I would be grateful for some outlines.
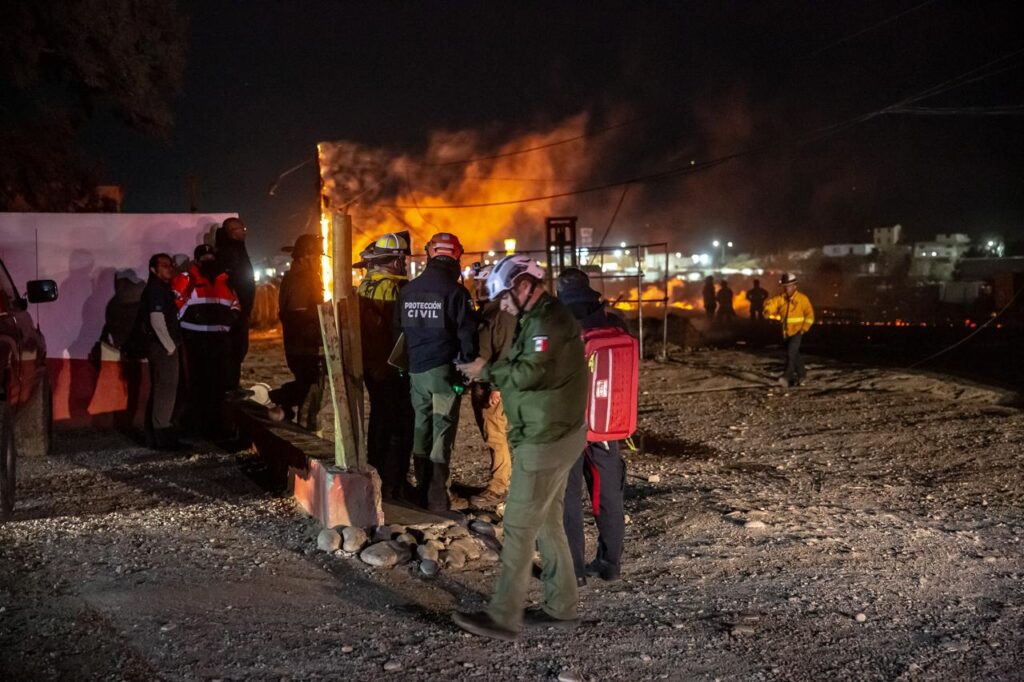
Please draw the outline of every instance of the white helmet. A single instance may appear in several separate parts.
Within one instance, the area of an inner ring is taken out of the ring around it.
[[[539,280],[543,280],[545,276],[544,270],[532,259],[526,255],[519,254],[506,256],[495,264],[486,281],[488,296],[492,301],[497,299],[502,293],[513,288],[517,279],[524,275],[529,275]]]

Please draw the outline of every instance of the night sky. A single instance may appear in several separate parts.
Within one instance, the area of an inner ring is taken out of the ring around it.
[[[310,164],[281,181],[273,198],[267,192],[279,173],[314,155],[318,140],[345,140],[408,154],[423,153],[432,130],[477,130],[496,147],[523,132],[543,130],[586,111],[589,131],[627,120],[631,124],[601,134],[602,153],[576,187],[608,183],[739,152],[752,152],[704,173],[634,186],[613,228],[613,241],[666,238],[681,250],[700,249],[712,234],[734,239],[742,250],[869,240],[868,228],[900,222],[914,239],[953,231],[1024,238],[1024,200],[1020,159],[1024,157],[1024,116],[1018,111],[996,117],[963,109],[1023,105],[1024,39],[1011,11],[1015,3],[900,0],[853,2],[479,2],[321,2],[179,2],[190,23],[188,64],[183,92],[175,99],[176,127],[169,141],[156,142],[100,119],[88,130],[88,149],[102,163],[106,181],[126,186],[128,212],[189,210],[188,177],[195,177],[199,211],[237,211],[248,221],[254,255],[266,256],[298,235],[317,206],[317,170]],[[917,107],[942,108],[942,115],[885,114],[812,140],[812,131],[870,113],[1002,58],[993,75],[916,103]],[[599,228],[606,226],[621,190],[611,189],[558,204]]]

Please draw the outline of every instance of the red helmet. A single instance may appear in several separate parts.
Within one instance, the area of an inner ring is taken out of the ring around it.
[[[426,246],[426,252],[429,258],[433,258],[437,256],[447,256],[459,261],[464,252],[464,249],[459,240],[454,234],[442,232],[434,234]]]

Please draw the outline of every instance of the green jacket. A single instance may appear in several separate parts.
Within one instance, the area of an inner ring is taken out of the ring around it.
[[[498,360],[486,366],[481,379],[494,385],[501,393],[505,411],[510,425],[509,440],[512,445],[547,443],[563,439],[583,426],[588,396],[588,373],[580,327],[568,309],[545,292],[533,308],[521,316],[512,345]]]

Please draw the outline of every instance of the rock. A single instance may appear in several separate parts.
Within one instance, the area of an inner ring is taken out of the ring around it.
[[[457,525],[448,529],[445,534],[449,540],[454,540],[469,537],[469,531],[465,527]]]
[[[740,624],[733,627],[730,633],[734,636],[746,636],[755,634],[756,630],[753,626]]]
[[[856,614],[854,618],[856,622],[861,623],[866,622],[867,619],[866,614],[862,613],[864,612],[860,612]]]
[[[660,483],[661,479],[660,475],[656,474],[652,474],[648,476],[648,483],[653,483],[651,484]]]
[[[405,532],[405,527],[399,525],[391,524],[392,525],[377,526],[374,530],[372,541],[375,542],[390,540]]]
[[[490,522],[477,519],[470,524],[470,529],[474,532],[492,537],[496,537],[497,533],[494,525]]]
[[[453,547],[443,552],[440,558],[447,567],[457,570],[461,569],[465,566],[466,560],[466,556],[464,552],[456,547]]]
[[[341,652],[344,653],[350,653],[354,651],[353,647],[349,645],[346,645],[341,647]]]
[[[766,524],[762,521],[754,519],[750,519],[752,520],[748,520],[744,523],[744,527],[750,529],[761,529],[766,528]]]
[[[406,562],[409,558],[410,553],[404,545],[390,541],[381,541],[373,544],[366,548],[360,553],[359,557],[363,562],[376,567],[389,568],[394,566],[401,562],[402,556],[404,551]]]
[[[424,544],[434,548],[439,552],[445,549],[445,544],[439,540],[433,539],[429,539]]]
[[[419,566],[420,573],[425,576],[430,577],[436,576],[439,571],[439,565],[437,561],[428,559],[424,559]]]
[[[458,539],[452,542],[448,550],[459,549],[464,553],[467,559],[472,561],[480,558],[481,553],[480,546],[476,541],[467,537]]]
[[[351,526],[343,528],[342,537],[343,540],[342,549],[347,552],[354,553],[361,551],[368,541],[368,537],[366,531],[358,527]]]
[[[403,665],[399,662],[394,660],[390,660],[385,662],[383,666],[383,670],[387,672],[392,672],[399,671],[403,669]]]
[[[557,677],[558,682],[583,682],[583,677],[578,673],[572,670],[566,670],[559,673],[558,678]]]
[[[489,563],[493,563],[499,561],[500,557],[500,553],[489,547],[485,547],[487,548],[482,549],[480,555],[480,561]]]
[[[439,559],[439,549],[429,544],[424,544],[417,547],[417,556],[422,560],[429,560],[435,562]]]
[[[399,535],[395,538],[395,541],[408,545],[415,546],[418,544],[415,537],[412,533],[406,532]]]
[[[317,537],[317,546],[319,550],[327,552],[333,552],[341,547],[341,535],[334,529],[327,528],[320,531]]]

